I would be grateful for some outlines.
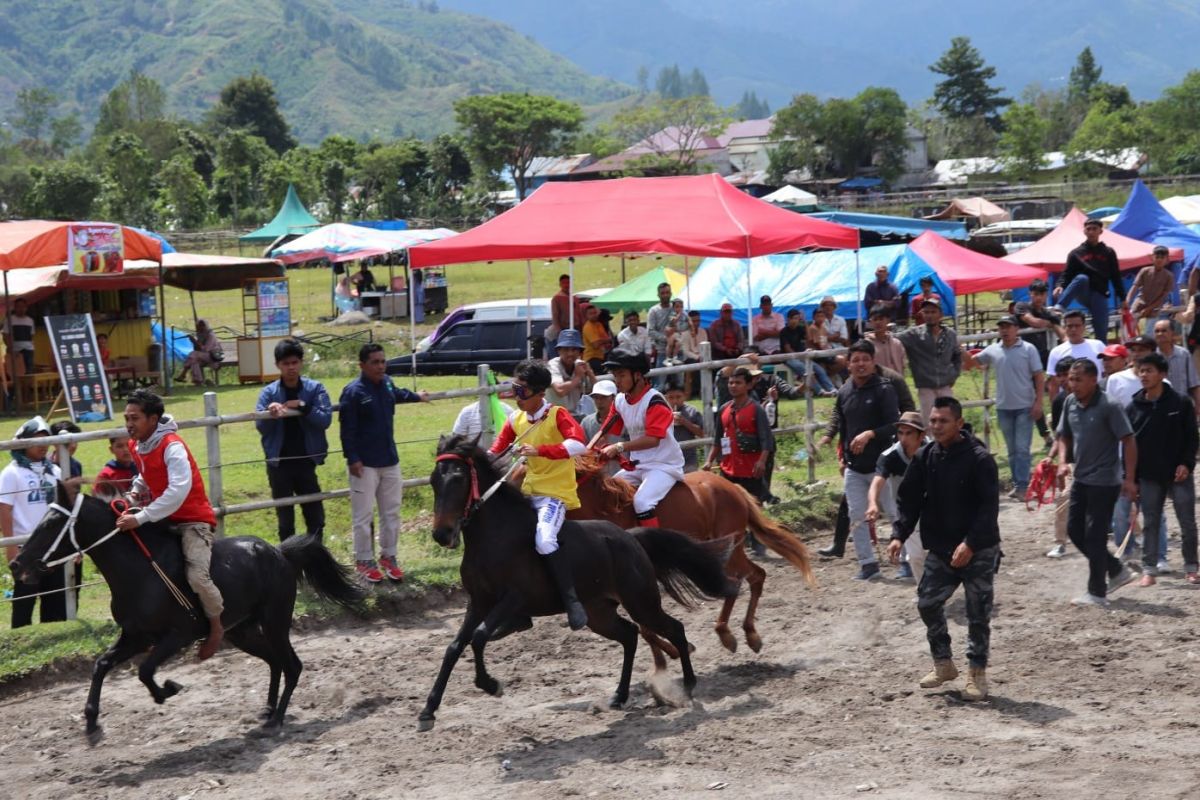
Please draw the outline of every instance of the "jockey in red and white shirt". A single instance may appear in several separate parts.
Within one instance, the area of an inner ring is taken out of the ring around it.
[[[651,386],[645,375],[649,370],[649,363],[644,354],[616,350],[603,365],[612,373],[619,391],[604,426],[609,434],[618,435],[624,432],[630,439],[606,446],[600,452],[608,458],[621,458],[623,469],[614,476],[637,487],[633,502],[639,524],[645,527],[659,527],[656,506],[677,481],[683,480],[685,459],[681,449],[673,434],[674,418],[672,410],[663,396]]]

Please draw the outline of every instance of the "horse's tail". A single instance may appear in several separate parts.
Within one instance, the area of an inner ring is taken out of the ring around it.
[[[657,579],[669,596],[686,608],[694,608],[698,601],[705,598],[720,598],[737,596],[738,583],[727,578],[723,566],[739,537],[732,536],[701,543],[680,532],[661,528],[644,528],[631,531],[653,564]]]
[[[758,541],[793,564],[801,573],[807,583],[811,586],[815,586],[815,580],[808,551],[805,545],[787,526],[773,520],[763,513],[756,500],[743,487],[737,486],[743,495],[749,518],[749,526]]]
[[[362,613],[366,592],[354,579],[352,569],[338,564],[324,546],[319,535],[290,536],[278,547],[283,555],[315,592],[322,598],[333,602],[357,613]]]

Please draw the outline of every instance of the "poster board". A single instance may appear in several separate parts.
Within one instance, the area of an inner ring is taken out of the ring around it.
[[[74,275],[91,274],[119,274],[123,272],[124,254],[123,231],[120,225],[94,223],[70,224],[68,232],[68,261],[70,273]]]
[[[66,403],[73,421],[96,421],[112,419],[112,402],[107,378],[98,348],[91,316],[86,314],[44,316],[45,325],[55,357]]]

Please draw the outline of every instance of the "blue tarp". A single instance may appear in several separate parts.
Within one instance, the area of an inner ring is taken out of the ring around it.
[[[186,333],[180,331],[172,326],[170,330],[173,346],[174,356],[174,360],[176,364],[184,360],[192,352],[193,348],[192,344]],[[162,328],[158,322],[153,322],[151,326],[153,339],[161,345],[163,341]]]
[[[349,221],[352,225],[380,230],[408,230],[408,224],[406,220],[360,220],[358,221]]]
[[[942,298],[943,310],[949,315],[955,314],[954,295],[936,274],[931,266],[910,252],[904,244],[864,248],[858,253],[848,250],[766,256],[748,259],[706,258],[692,276],[685,296],[689,309],[700,311],[702,323],[708,325],[717,318],[721,304],[728,302],[734,305],[734,317],[745,326],[748,320],[747,306],[752,305],[756,314],[759,297],[769,293],[776,310],[783,314],[792,308],[800,308],[810,320],[811,313],[824,296],[833,296],[838,302],[838,314],[848,319],[857,319],[860,295],[875,278],[875,269],[882,264],[889,264],[889,277],[901,292],[915,296],[919,291],[919,279],[924,275],[932,276],[937,294]],[[747,286],[747,268],[752,276]]]
[[[1108,206],[1093,209],[1087,212],[1087,219],[1097,219],[1109,216],[1114,214],[1118,214],[1122,211],[1122,207]]]
[[[133,230],[152,238],[160,242],[162,254],[171,253],[176,252],[175,248],[168,242],[166,238],[156,232],[131,226]]]
[[[883,184],[883,180],[879,178],[867,177],[856,177],[842,182],[836,187],[839,189],[870,189],[879,187]]]
[[[952,221],[938,221],[883,215],[836,211],[830,212],[811,213],[807,216],[864,230],[868,230],[884,235],[910,236],[914,238],[926,231],[932,231],[946,238],[966,240],[968,235],[965,223]]]
[[[1136,180],[1125,207],[1109,228],[1115,232],[1144,242],[1182,248],[1184,252],[1184,263],[1173,265],[1177,283],[1186,282],[1188,276],[1200,261],[1200,235],[1174,218],[1158,201],[1142,181]],[[1172,297],[1171,303],[1178,303],[1177,291]]]

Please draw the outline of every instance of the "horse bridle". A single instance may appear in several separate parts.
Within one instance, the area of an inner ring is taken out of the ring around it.
[[[470,478],[470,490],[466,499],[461,523],[465,527],[472,514],[498,491],[500,487],[512,474],[520,466],[526,464],[526,459],[522,457],[515,459],[505,474],[498,479],[494,484],[481,494],[480,492],[477,468],[472,458],[456,453],[446,453],[436,457],[434,462],[446,462],[453,461],[465,463],[468,467]]]
[[[115,528],[87,547],[81,547],[77,540],[75,528],[84,498],[83,492],[77,494],[72,508],[68,509],[56,502],[49,504],[48,511],[56,511],[66,516],[62,529],[43,555],[42,563],[48,569],[61,565],[83,555],[102,544],[120,532],[118,528]],[[75,548],[74,552],[53,561],[48,562],[44,560],[57,550],[64,537],[69,535],[70,544]]]

